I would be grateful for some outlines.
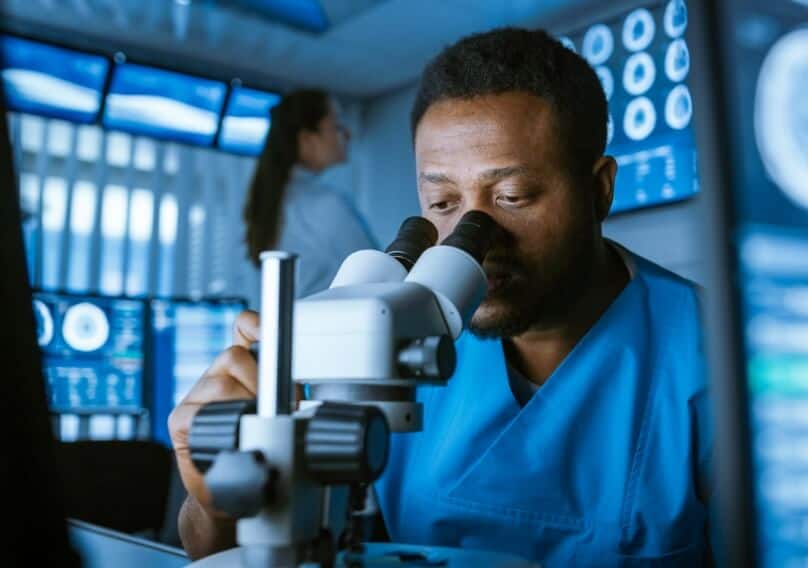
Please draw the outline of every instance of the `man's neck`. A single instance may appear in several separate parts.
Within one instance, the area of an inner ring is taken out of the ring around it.
[[[575,303],[569,306],[564,320],[554,325],[531,329],[524,333],[505,341],[506,355],[508,362],[533,382],[540,385],[544,384],[580,340],[599,319],[626,286],[630,278],[627,267],[613,247],[602,240],[590,277],[586,280],[590,283],[584,290]]]

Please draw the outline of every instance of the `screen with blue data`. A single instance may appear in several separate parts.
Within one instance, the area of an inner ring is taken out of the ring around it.
[[[151,319],[152,379],[154,383],[153,434],[158,441],[169,443],[166,421],[170,412],[185,396],[194,384],[204,373],[219,354],[232,344],[232,330],[237,315],[247,306],[241,299],[200,301],[156,299],[151,301]]]
[[[82,53],[16,37],[0,35],[0,66],[7,105],[12,110],[55,117],[82,123],[95,122],[101,107],[102,94],[109,69],[109,61],[101,56]]]
[[[270,126],[270,109],[280,102],[280,95],[241,87],[233,87],[226,108],[218,138],[218,146],[222,149],[231,152],[252,155],[259,155],[262,149]]]
[[[615,19],[594,22],[587,28],[559,37],[564,44],[583,56],[597,72],[608,101],[607,154],[614,156],[618,164],[614,201],[611,212],[615,213],[685,199],[698,192],[695,143],[691,125],[693,103],[687,81],[690,68],[690,56],[685,36],[687,25],[687,7],[684,0],[671,0],[635,9]]]
[[[746,364],[751,453],[754,469],[759,565],[766,567],[808,566],[808,102],[808,8],[790,0],[720,2],[725,24],[733,33],[721,34],[722,68],[730,70],[724,92],[733,94],[726,101],[729,118],[726,140],[734,170],[731,190],[734,226],[730,227],[736,249],[736,263]]]
[[[37,325],[38,342],[43,355],[43,363],[51,411],[75,413],[110,411],[138,411],[143,407],[144,335],[146,324],[146,305],[144,301],[40,292],[35,292],[33,304]]]
[[[158,138],[203,145],[211,145],[218,129],[220,115],[227,87],[224,83],[146,66],[124,63],[115,66],[103,115],[103,123],[105,127]]]

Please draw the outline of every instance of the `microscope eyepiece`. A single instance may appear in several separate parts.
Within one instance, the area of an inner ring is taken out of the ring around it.
[[[401,224],[397,236],[384,252],[397,260],[409,271],[424,251],[436,244],[438,233],[434,225],[428,220],[422,217],[414,216],[408,218]]]
[[[498,226],[491,216],[481,211],[473,210],[464,214],[452,232],[441,244],[456,247],[470,254],[478,263],[482,263],[492,244],[494,236]]]

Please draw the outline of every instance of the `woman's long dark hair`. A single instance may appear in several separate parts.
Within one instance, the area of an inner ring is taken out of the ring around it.
[[[243,213],[246,229],[245,241],[247,245],[248,257],[255,265],[259,266],[259,256],[262,251],[275,246],[281,221],[282,205],[291,169],[298,161],[298,136],[301,130],[316,131],[320,121],[330,113],[329,97],[325,92],[317,90],[300,90],[285,96],[270,112],[271,124],[265,145],[257,163],[248,194]]]

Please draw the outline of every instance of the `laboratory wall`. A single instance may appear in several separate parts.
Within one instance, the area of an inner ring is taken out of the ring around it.
[[[8,113],[23,213],[29,273],[34,287],[50,290],[66,290],[79,293],[94,292],[109,296],[129,296],[244,297],[257,309],[257,273],[246,259],[242,210],[256,159],[208,148],[187,145],[22,113]],[[337,189],[352,195],[358,185],[357,152],[352,152],[347,164],[331,169],[324,179]],[[359,106],[351,100],[339,100],[343,120],[358,140],[360,132]]]

